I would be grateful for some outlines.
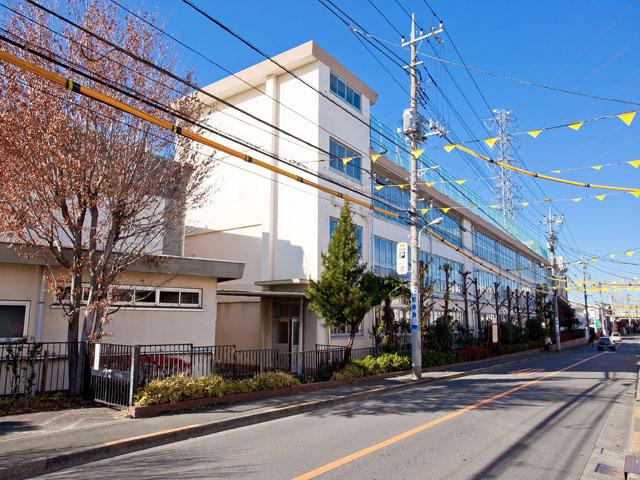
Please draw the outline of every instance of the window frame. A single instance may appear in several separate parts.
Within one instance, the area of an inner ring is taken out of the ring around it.
[[[329,329],[330,338],[342,338],[349,337],[350,333],[348,330],[349,326],[345,324],[344,328],[339,330],[334,328]],[[364,336],[364,328],[363,330],[364,318],[360,323],[357,331],[355,336],[356,338]]]
[[[362,155],[359,151],[354,150],[332,136],[329,136],[329,167],[332,171],[336,172],[354,182],[362,183]],[[340,148],[344,150],[345,155],[341,156],[337,155],[332,152],[334,144],[336,148]],[[340,158],[352,157],[351,163],[344,164]],[[349,171],[353,171],[354,175],[350,174]]]
[[[133,302],[127,302],[115,301],[111,304],[114,307],[129,310],[175,310],[198,311],[203,309],[203,288],[175,287],[157,287],[145,285],[133,285],[117,284],[110,286],[115,289],[129,290],[133,292]],[[164,303],[160,302],[160,293],[164,291],[167,292],[178,292],[178,303]],[[194,293],[198,294],[198,304],[186,304],[181,301],[181,295],[183,292],[188,293]],[[138,292],[153,292],[153,302],[136,302],[135,298]],[[82,305],[86,306],[87,303],[84,297],[84,288],[89,286],[86,284],[82,284],[83,290],[83,298]],[[51,305],[52,308],[61,308],[60,304],[56,302]]]
[[[364,240],[364,231],[363,227],[359,226],[357,223],[353,222],[356,229],[356,244],[360,251],[361,256],[363,256]],[[331,239],[334,231],[339,221],[339,218],[329,215],[329,243]]]
[[[353,87],[338,75],[332,71],[330,72],[329,87],[329,91],[335,96],[341,99],[341,100],[359,113],[362,113],[362,93]],[[352,100],[351,103],[348,99],[350,92]],[[344,92],[344,96],[340,92],[341,86]]]
[[[14,341],[26,338],[28,336],[28,332],[30,313],[30,306],[31,302],[27,300],[0,300],[0,305],[9,306],[21,306],[25,307],[25,314],[23,324],[23,332],[22,336],[18,337],[4,337],[0,336],[0,342]]]

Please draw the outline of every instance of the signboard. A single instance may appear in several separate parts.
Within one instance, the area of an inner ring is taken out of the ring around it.
[[[396,259],[397,271],[398,275],[404,275],[408,273],[408,265],[409,260],[408,258],[409,254],[408,247],[408,243],[402,242],[397,244],[396,253]]]

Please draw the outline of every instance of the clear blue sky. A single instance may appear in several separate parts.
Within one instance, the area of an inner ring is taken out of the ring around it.
[[[469,66],[580,92],[640,102],[640,1],[471,1],[430,0],[431,5],[444,22],[449,35]],[[406,95],[346,28],[316,0],[233,1],[229,2],[197,0],[197,4],[272,55],[313,38],[380,94],[373,113],[394,128],[398,124],[402,110],[407,104]],[[534,170],[560,169],[640,159],[640,114],[629,128],[616,118],[584,125],[578,132],[565,128],[543,133],[536,139],[523,136],[517,151],[528,167]],[[560,233],[561,253],[574,261],[576,248],[593,256],[640,247],[639,200],[625,193],[606,198],[603,202],[593,199],[555,204],[568,220]],[[521,131],[632,110],[640,107],[561,94],[473,73],[474,77],[491,108],[511,109],[519,120],[516,130]],[[136,5],[157,14],[168,31],[231,70],[237,71],[263,59],[178,0],[147,0]],[[449,128],[462,139],[488,137],[479,119],[489,118],[489,110],[464,69],[453,66],[447,67],[475,110],[470,109],[441,64],[425,58],[425,65],[473,132],[467,133],[435,87],[427,85],[427,94],[448,122]],[[365,0],[335,1],[370,32],[399,45],[398,35]],[[640,187],[640,169],[624,166],[565,173],[564,177],[594,183]],[[543,198],[571,198],[608,192],[554,184],[527,178],[520,182],[522,202]],[[441,149],[430,152],[432,158],[460,178],[478,177],[468,164],[475,163],[488,176],[487,167],[479,160],[446,153]],[[175,52],[196,71],[198,81],[204,85],[225,76],[223,72],[178,46]],[[590,274],[597,280],[616,280],[610,271],[629,278],[640,275],[639,266],[599,262],[590,265]],[[401,32],[409,32],[409,19],[394,0],[372,0]],[[518,214],[526,229],[537,229],[540,239],[545,228],[538,224],[546,205],[526,208]],[[425,27],[436,24],[422,0],[399,0]],[[440,57],[459,62],[451,41],[444,36],[445,43],[437,49]],[[408,79],[395,65],[378,55],[397,79],[406,85]],[[640,251],[632,257],[616,256],[621,260],[640,263]],[[434,54],[427,45],[421,46],[422,52]],[[467,185],[477,188],[483,183],[476,181]],[[400,55],[406,57],[406,52],[391,46]]]

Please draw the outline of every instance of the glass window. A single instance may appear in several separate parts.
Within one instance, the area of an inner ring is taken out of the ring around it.
[[[407,217],[401,213],[409,210],[410,199],[410,195],[407,189],[392,185],[388,185],[383,181],[379,180],[377,186],[382,188],[373,187],[374,206],[388,210],[390,204],[401,214],[396,218],[379,213],[374,212],[374,214],[391,221],[406,225],[407,221]]]
[[[462,239],[461,236],[461,221],[457,218],[434,208],[428,210],[425,216],[426,222],[429,222],[437,218],[442,217],[442,221],[440,224],[431,226],[432,229],[451,243],[457,246],[461,246]]]
[[[330,167],[347,175],[360,182],[361,176],[361,157],[359,153],[349,148],[332,138],[330,138],[330,159],[329,161]],[[351,160],[345,163],[343,160],[345,158],[351,158]]]
[[[362,231],[362,227],[356,225],[355,233],[356,239],[356,244],[359,250],[362,252],[362,238],[363,234]],[[330,217],[330,222],[329,226],[330,232],[329,238],[331,238],[336,227],[338,223],[338,219]]]
[[[25,334],[25,329],[28,311],[28,304],[15,302],[0,302],[0,338],[8,339],[11,338],[22,338]]]
[[[172,304],[179,305],[179,291],[173,291],[161,290],[159,293],[159,304]]]
[[[330,76],[330,91],[339,97],[347,103],[359,111],[361,108],[361,94],[336,76],[335,74],[331,73]]]
[[[156,293],[155,289],[146,289],[136,288],[135,293],[134,302],[137,304],[156,304]]]
[[[182,291],[180,294],[180,305],[199,305],[200,301],[200,297],[199,292]]]

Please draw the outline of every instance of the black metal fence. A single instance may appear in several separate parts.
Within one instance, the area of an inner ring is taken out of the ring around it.
[[[67,391],[68,387],[68,377],[69,353],[78,349],[78,343],[70,342],[45,342],[41,343],[29,342],[6,342],[0,344],[0,396],[36,395],[41,393]]]
[[[99,402],[114,406],[130,406],[133,402],[136,390],[155,380],[159,380],[180,374],[196,378],[216,374],[229,379],[251,378],[263,372],[278,371],[289,372],[303,382],[326,381],[350,359],[359,359],[382,352],[374,347],[352,348],[349,356],[347,347],[331,345],[317,345],[314,350],[295,352],[282,352],[276,349],[238,349],[233,345],[197,346],[190,344],[168,344],[128,345],[104,343],[92,343],[86,348],[78,343],[56,342],[39,343],[25,342],[21,343],[0,343],[0,396],[28,396],[40,393],[63,392],[69,390],[69,353],[74,351],[87,354],[79,364],[84,365],[87,371],[84,394]]]

